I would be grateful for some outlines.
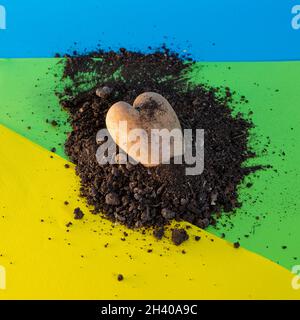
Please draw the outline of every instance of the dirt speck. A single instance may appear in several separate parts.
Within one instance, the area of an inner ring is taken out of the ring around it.
[[[189,237],[185,229],[175,229],[173,230],[172,231],[172,242],[177,246],[181,244],[185,241],[188,240]]]

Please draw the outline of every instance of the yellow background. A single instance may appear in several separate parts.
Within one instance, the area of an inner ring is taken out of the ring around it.
[[[190,239],[179,247],[174,246],[168,238],[161,241],[155,240],[150,232],[144,235],[137,231],[128,231],[129,235],[125,241],[121,241],[125,229],[90,213],[83,200],[78,198],[79,181],[74,172],[73,164],[68,170],[64,166],[66,161],[1,126],[0,127],[0,206],[1,210],[0,223],[0,264],[6,268],[7,277],[6,290],[0,290],[0,299],[238,299],[300,299],[300,291],[293,290],[291,284],[293,276],[289,271],[259,256],[241,248],[234,250],[233,245],[193,226],[189,229]],[[83,220],[73,220],[73,210],[77,207],[82,208],[86,213]],[[121,274],[125,277],[123,282],[117,281],[117,274]],[[199,243],[194,240],[195,234],[201,236]],[[65,226],[70,221],[74,224],[69,229]],[[152,249],[153,253],[148,253],[148,249]],[[70,203],[66,207],[65,200]]]

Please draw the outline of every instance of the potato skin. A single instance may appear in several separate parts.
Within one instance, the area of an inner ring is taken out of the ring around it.
[[[145,92],[136,98],[132,107],[129,103],[122,101],[115,103],[109,110],[106,117],[106,125],[109,132],[116,144],[135,160],[147,167],[156,166],[166,160],[175,156],[182,155],[182,148],[178,148],[174,150],[174,144],[172,140],[170,145],[171,151],[170,156],[164,154],[162,148],[162,144],[158,145],[159,151],[159,160],[155,162],[151,162],[151,130],[156,129],[161,130],[166,128],[169,132],[175,129],[179,129],[182,134],[181,126],[177,116],[174,110],[167,100],[162,96],[154,92]],[[136,141],[122,141],[126,133],[128,138],[130,132],[136,129],[143,129],[147,135],[148,141],[148,148],[141,149],[139,154],[133,154],[130,151]],[[123,132],[118,128],[121,121],[127,121],[127,132]],[[181,143],[183,141],[181,136]]]

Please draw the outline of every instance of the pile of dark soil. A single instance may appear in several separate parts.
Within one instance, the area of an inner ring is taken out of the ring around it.
[[[72,85],[66,88],[60,96],[62,106],[68,110],[73,130],[70,134],[65,146],[67,154],[76,165],[77,172],[81,179],[81,193],[94,208],[94,213],[103,213],[108,219],[119,222],[129,227],[158,227],[155,233],[161,238],[164,226],[174,219],[187,221],[202,228],[215,223],[214,217],[224,211],[229,212],[240,206],[238,199],[237,188],[246,175],[258,169],[257,167],[243,167],[244,161],[256,155],[248,149],[249,130],[252,126],[251,122],[243,118],[241,114],[234,116],[230,107],[233,99],[230,90],[226,87],[225,94],[220,95],[218,89],[192,85],[188,83],[186,75],[194,63],[181,58],[176,54],[164,50],[150,54],[142,54],[122,49],[118,52],[99,52],[84,56],[67,57],[63,79],[72,79]],[[111,105],[119,101],[125,101],[132,104],[137,96],[145,91],[153,91],[162,95],[170,102],[177,114],[183,129],[205,129],[205,168],[203,174],[196,176],[185,176],[185,165],[162,165],[156,168],[147,169],[141,165],[99,165],[96,160],[96,153],[98,146],[96,142],[96,133],[105,126],[106,114]],[[78,88],[84,84],[83,75],[92,73],[98,79],[94,89],[78,93]],[[185,234],[179,233],[177,238],[187,238]],[[174,242],[180,242],[176,237],[175,231]]]

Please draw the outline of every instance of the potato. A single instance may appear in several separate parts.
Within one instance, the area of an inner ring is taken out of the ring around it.
[[[128,154],[131,158],[147,167],[156,166],[162,163],[167,163],[172,157],[183,155],[183,139],[181,126],[177,116],[174,110],[167,100],[162,96],[153,92],[147,92],[138,96],[135,100],[132,107],[129,103],[121,101],[114,104],[109,110],[106,117],[106,125],[109,132],[116,144]],[[176,133],[176,139],[170,139],[170,133]],[[174,128],[175,131],[171,132]]]

